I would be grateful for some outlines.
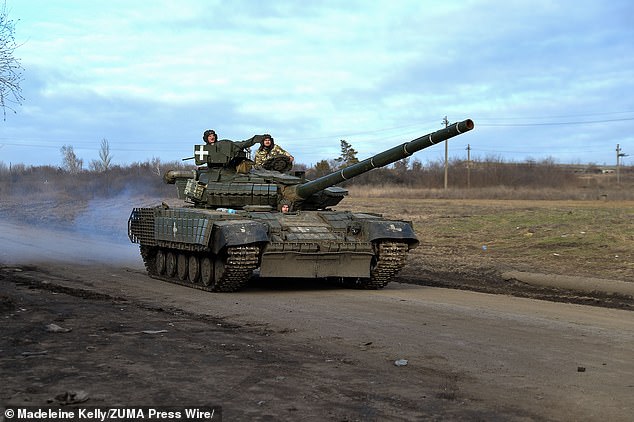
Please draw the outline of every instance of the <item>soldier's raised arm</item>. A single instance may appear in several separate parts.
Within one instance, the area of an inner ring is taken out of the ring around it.
[[[238,147],[243,148],[249,148],[257,143],[261,143],[263,138],[266,136],[264,135],[254,135],[253,137],[246,140],[240,141],[236,141],[234,142]]]

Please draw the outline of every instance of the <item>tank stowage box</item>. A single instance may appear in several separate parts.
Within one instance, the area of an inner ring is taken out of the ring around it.
[[[195,145],[194,157],[199,168],[191,171],[168,171],[164,176],[165,182],[176,185],[179,196],[186,203],[181,207],[160,206],[134,209],[127,223],[130,241],[138,244],[149,276],[210,291],[227,292],[240,290],[258,268],[260,277],[322,278],[338,280],[353,288],[376,289],[386,286],[404,266],[407,252],[419,243],[410,222],[386,219],[377,214],[336,211],[329,208],[338,204],[348,192],[336,184],[376,168],[386,166],[421,150],[472,129],[474,125],[471,120],[465,120],[387,150],[365,160],[311,181],[306,180],[300,171],[293,175],[285,173],[292,165],[286,156],[275,157],[258,168],[254,168],[241,149],[227,139],[208,145]]]

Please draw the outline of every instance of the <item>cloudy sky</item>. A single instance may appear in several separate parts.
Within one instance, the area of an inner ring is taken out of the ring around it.
[[[616,163],[616,145],[634,157],[634,4],[631,0],[591,1],[495,0],[432,1],[420,0],[263,1],[161,0],[5,0],[9,16],[16,21],[15,35],[20,47],[14,52],[24,68],[22,86],[24,101],[0,123],[0,162],[61,165],[60,146],[71,145],[86,164],[97,157],[101,140],[108,139],[115,163],[123,164],[157,157],[166,162],[190,156],[205,129],[214,128],[222,138],[241,140],[258,133],[270,133],[302,163],[310,164],[339,155],[340,139],[347,139],[363,159],[382,150],[441,128],[445,115],[450,122],[473,118],[476,130],[448,141],[450,158],[465,158],[468,144],[473,158],[497,158],[516,161],[551,158],[561,163]],[[438,145],[414,155],[423,162],[442,159],[445,149]],[[624,157],[624,165],[634,164],[633,157]]]

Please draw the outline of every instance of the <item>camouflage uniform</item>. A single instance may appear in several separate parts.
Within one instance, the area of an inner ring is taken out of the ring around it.
[[[292,157],[291,155],[277,144],[273,144],[270,150],[262,146],[257,151],[255,155],[255,166],[261,166],[267,160],[274,157],[282,155]]]

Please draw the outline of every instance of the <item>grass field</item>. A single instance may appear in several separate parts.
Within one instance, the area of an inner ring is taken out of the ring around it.
[[[514,270],[634,281],[634,201],[531,201],[509,200],[449,200],[405,198],[357,197],[353,194],[336,209],[363,210],[412,221],[422,244],[414,251],[404,274],[414,274],[429,267],[446,272],[482,272]]]

